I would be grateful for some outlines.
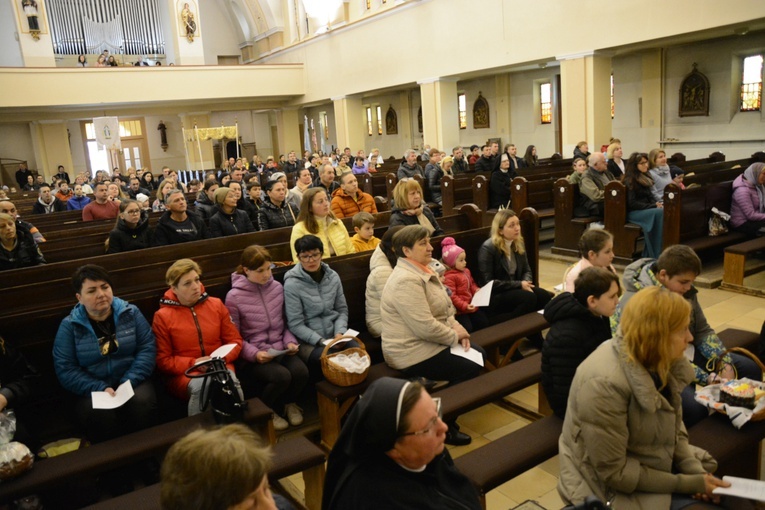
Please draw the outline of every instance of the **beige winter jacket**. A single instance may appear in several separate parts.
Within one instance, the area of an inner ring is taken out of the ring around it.
[[[455,322],[453,305],[445,289],[436,275],[426,273],[403,257],[399,258],[396,266],[388,279],[382,294],[381,305],[382,333],[382,349],[385,360],[391,367],[401,370],[426,360],[458,342],[456,333],[452,328]]]
[[[366,322],[367,330],[375,337],[380,337],[382,333],[381,304],[381,300],[382,294],[388,279],[393,271],[389,261],[382,250],[381,245],[375,248],[370,259],[370,272],[367,278],[365,294]]]
[[[657,390],[649,373],[643,366],[629,360],[624,348],[620,330],[613,339],[605,342],[579,366],[572,384],[563,431],[559,441],[560,473],[558,491],[565,502],[579,504],[589,495],[595,495],[605,501],[613,499],[613,507],[622,510],[636,509],[655,510],[669,509],[672,493],[693,494],[705,491],[704,472],[716,470],[716,463],[708,453],[689,444],[682,418],[680,392],[693,380],[693,371],[689,362],[683,357],[672,365],[668,384],[670,395],[669,401]]]

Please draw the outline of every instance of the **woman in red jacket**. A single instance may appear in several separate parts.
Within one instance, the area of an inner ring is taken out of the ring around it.
[[[166,282],[170,287],[160,301],[160,308],[154,316],[152,327],[157,340],[157,369],[164,374],[168,391],[176,397],[188,401],[188,411],[190,416],[200,412],[200,394],[203,378],[190,379],[185,374],[186,370],[196,364],[210,359],[210,354],[224,344],[235,344],[234,348],[224,357],[229,371],[234,375],[234,362],[238,357],[242,347],[242,339],[231,318],[228,310],[220,299],[208,296],[200,280],[201,270],[198,264],[190,259],[182,259],[175,262],[166,272]]]

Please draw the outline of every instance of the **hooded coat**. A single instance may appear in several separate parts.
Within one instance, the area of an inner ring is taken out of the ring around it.
[[[129,228],[122,218],[119,218],[116,227],[110,232],[109,239],[109,247],[106,253],[117,253],[147,248],[149,247],[153,236],[153,230],[149,226],[148,215],[142,213],[141,218],[135,228]]]
[[[323,277],[318,284],[304,268],[299,263],[284,274],[284,295],[286,315],[290,332],[300,341],[317,347],[322,339],[330,339],[339,334],[344,334],[348,328],[348,308],[339,275],[326,264],[322,262],[321,267],[324,273]]]
[[[16,221],[16,231],[17,241],[16,246],[13,250],[8,251],[0,245],[0,271],[34,266],[46,263],[42,253],[35,241],[33,235],[27,227],[24,222]]]
[[[565,503],[581,504],[587,496],[594,495],[604,501],[614,498],[613,507],[622,510],[652,510],[670,508],[671,493],[692,494],[705,492],[704,474],[715,469],[716,463],[707,452],[690,445],[682,419],[681,391],[693,380],[693,372],[686,358],[677,359],[671,366],[666,391],[657,390],[653,378],[643,366],[631,360],[619,332],[615,338],[604,343],[579,366],[572,384],[568,408],[559,442],[560,473],[558,491]]]
[[[424,178],[423,169],[416,163],[412,166],[407,164],[406,160],[402,161],[402,162],[397,170],[397,180],[400,181],[405,178],[413,178],[417,174]]]
[[[39,197],[37,201],[33,205],[32,210],[32,214],[49,214],[55,212],[62,212],[67,210],[67,203],[56,198],[56,195],[51,196],[52,201],[48,204],[42,201],[42,197]]]
[[[205,223],[209,223],[209,221],[216,212],[215,204],[207,195],[205,191],[200,191],[194,204],[195,210],[202,218]]]
[[[194,365],[196,358],[210,355],[214,350],[225,344],[233,343],[237,346],[224,358],[228,369],[234,371],[233,362],[238,358],[242,348],[242,339],[226,307],[220,299],[208,296],[202,287],[202,295],[194,306],[181,305],[173,289],[168,289],[160,301],[160,308],[154,315],[152,328],[156,337],[157,353],[156,358],[158,370],[166,376],[167,387],[171,394],[182,400],[188,400],[187,386],[190,380],[185,374],[186,370]]]
[[[334,252],[333,256],[339,256],[356,253],[345,225],[341,220],[327,218],[324,220],[316,219],[318,226],[318,232],[314,233],[308,231],[305,222],[299,222],[295,224],[292,230],[290,238],[290,246],[294,262],[298,264],[298,256],[294,246],[296,240],[306,235],[314,235],[321,239],[324,248],[323,255],[325,259],[331,257],[330,246]]]
[[[93,391],[102,391],[110,387],[114,389],[129,379],[134,388],[150,377],[155,365],[156,351],[155,337],[150,326],[137,307],[115,296],[112,305],[116,337],[118,348],[116,352],[103,356],[100,350],[97,336],[93,329],[85,308],[82,304],[76,305],[71,312],[61,323],[55,338],[53,348],[54,367],[60,383],[68,391],[79,396],[89,395]]]
[[[733,181],[732,187],[733,191],[731,205],[731,216],[730,223],[735,228],[739,227],[748,221],[761,222],[765,222],[765,212],[762,211],[761,199],[757,189],[757,185],[744,178],[744,173]]]
[[[232,288],[227,294],[225,304],[229,311],[233,322],[240,332],[243,339],[241,358],[253,363],[257,362],[257,353],[261,351],[267,351],[272,348],[276,350],[285,350],[288,344],[298,344],[297,338],[287,329],[284,311],[284,293],[282,285],[271,277],[266,284],[262,285],[250,282],[244,274],[233,273],[231,276]]]
[[[664,166],[651,168],[648,172],[653,180],[653,186],[651,189],[655,202],[663,202],[663,195],[665,187],[672,182],[671,171],[669,164]]]
[[[395,447],[400,419],[397,414],[402,396],[408,385],[408,381],[385,377],[373,382],[352,410],[329,457],[322,504],[322,510],[349,509],[362,510],[384,508],[407,510],[479,510],[481,506],[475,490],[470,481],[456,469],[447,448],[439,454],[420,472],[413,472],[402,467],[384,453]]]
[[[720,356],[726,349],[714,330],[709,324],[698,301],[698,291],[693,287],[683,296],[691,306],[691,314],[689,330],[693,338],[693,346],[704,358],[709,359]],[[636,261],[626,267],[623,274],[623,284],[624,292],[617,306],[615,314],[610,319],[612,333],[616,332],[625,306],[635,293],[646,287],[661,285],[656,276],[655,259],[645,258]],[[709,373],[702,367],[692,365],[696,374],[695,382],[704,384]],[[722,358],[727,364],[732,362],[730,356],[726,356]]]
[[[611,332],[608,318],[596,316],[569,292],[564,292],[552,299],[544,308],[544,317],[551,325],[543,345],[542,354],[542,386],[554,413],[561,418],[565,416],[570,387],[578,366],[603,342],[611,338]]]

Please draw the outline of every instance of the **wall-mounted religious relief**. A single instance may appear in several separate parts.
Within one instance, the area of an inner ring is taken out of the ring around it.
[[[489,107],[487,100],[483,97],[481,92],[479,90],[479,95],[473,106],[473,128],[475,129],[490,128]]]
[[[421,106],[418,110],[417,117],[418,127],[418,131],[419,133],[423,133],[423,121],[422,112],[422,108]]]
[[[697,64],[693,62],[693,69],[691,73],[686,76],[680,86],[679,99],[679,117],[698,116],[709,116],[709,104],[710,88],[709,81],[706,76],[697,70]]]
[[[197,27],[196,16],[194,12],[194,5],[190,6],[189,2],[184,3],[180,14],[182,26],[182,34],[183,32],[189,42],[193,42],[197,31]]]
[[[397,121],[397,115],[391,104],[387,111],[385,119],[386,127],[386,135],[394,135],[398,134]]]
[[[29,33],[35,41],[39,40],[40,32],[41,34],[40,14],[42,7],[42,0],[21,0],[21,6],[23,11],[22,20],[25,18]],[[23,20],[22,22],[22,31],[23,29]]]

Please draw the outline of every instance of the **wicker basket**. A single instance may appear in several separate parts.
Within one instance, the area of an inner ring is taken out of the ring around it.
[[[321,356],[321,365],[323,374],[327,381],[338,386],[350,386],[362,383],[366,378],[369,372],[369,368],[362,373],[351,373],[342,368],[337,365],[330,362],[331,358],[341,353],[348,355],[357,353],[361,356],[368,356],[363,343],[358,337],[350,336],[343,336],[329,342],[325,347]],[[330,348],[337,343],[351,339],[355,340],[361,347],[352,347],[336,353],[327,354]]]
[[[744,348],[740,347],[734,347],[729,349],[724,352],[722,357],[729,353],[737,353],[745,356],[751,359],[758,365],[761,370],[765,373],[765,366],[759,358],[759,357],[754,354],[748,350]],[[763,409],[753,414],[750,421],[760,421],[765,420],[765,409]]]

